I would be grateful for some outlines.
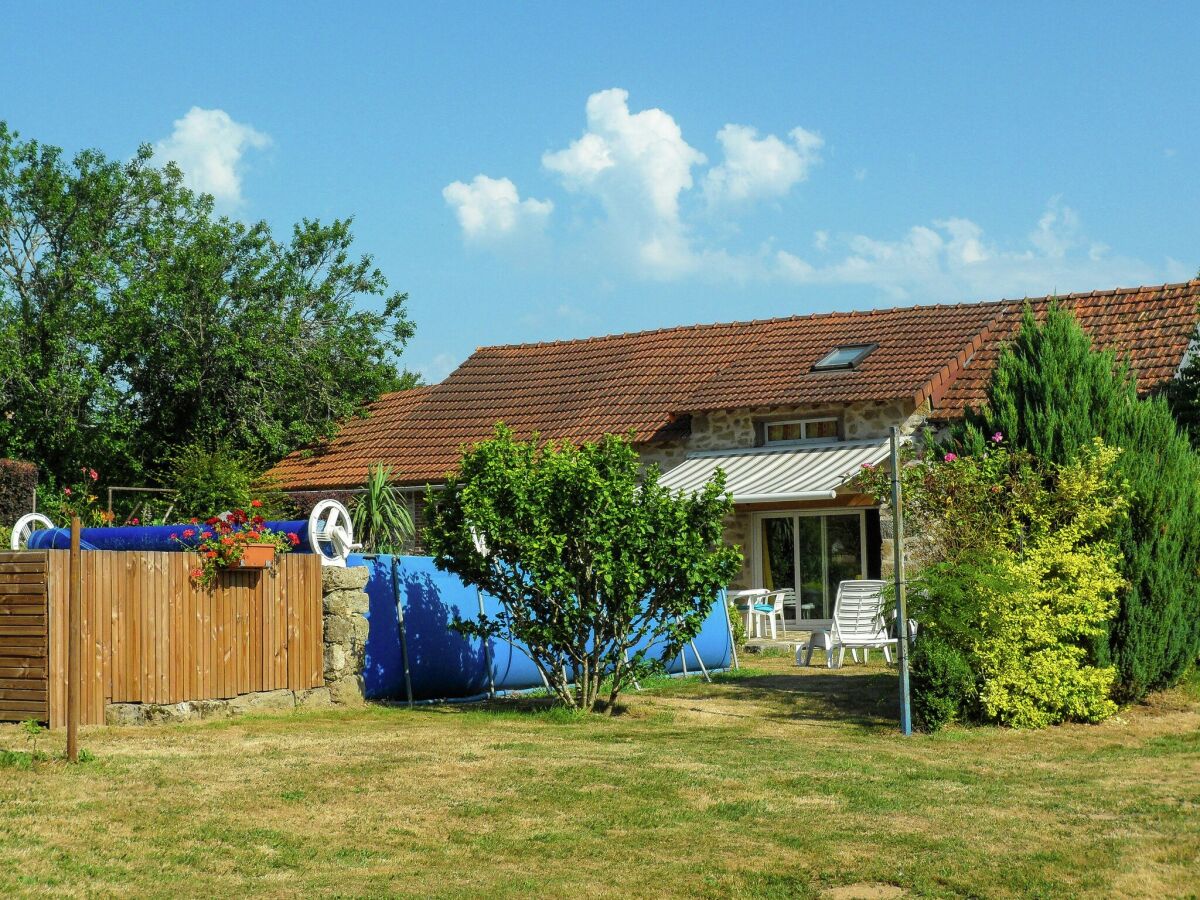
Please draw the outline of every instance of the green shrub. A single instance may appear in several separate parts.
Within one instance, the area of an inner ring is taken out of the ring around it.
[[[615,708],[621,691],[636,680],[656,674],[694,638],[721,592],[740,569],[742,553],[722,540],[723,522],[732,509],[721,472],[695,494],[675,493],[659,484],[657,466],[643,470],[631,438],[613,435],[580,445],[520,440],[500,423],[491,439],[465,449],[458,473],[447,477],[444,489],[427,493],[425,538],[437,566],[501,601],[498,613],[452,624],[459,633],[484,640],[521,641],[554,696],[566,706],[592,711]]]
[[[1089,337],[1068,312],[1052,308],[1041,325],[1027,312],[1020,332],[998,362],[983,411],[972,414],[960,434],[964,444],[977,450],[994,430],[1003,432],[1011,442],[1049,463],[1065,463],[1098,436],[1122,452],[1115,469],[1128,486],[1130,515],[1112,519],[1104,536],[1118,547],[1124,584],[1118,594],[1118,610],[1109,627],[1090,641],[1091,658],[1099,666],[1115,665],[1117,676],[1114,693],[1120,700],[1132,700],[1177,682],[1200,655],[1200,463],[1162,397],[1139,400],[1129,370],[1111,354],[1094,351]]]
[[[747,632],[745,622],[743,618],[732,601],[726,600],[727,612],[732,632],[732,639],[735,647],[741,647],[745,645],[747,638]]]
[[[914,724],[922,731],[933,732],[952,722],[969,719],[976,697],[975,674],[965,654],[929,628],[920,631],[913,649],[910,661],[910,683]]]
[[[256,462],[226,446],[208,447],[201,444],[191,444],[180,449],[168,460],[169,472],[169,486],[175,489],[176,513],[179,518],[196,516],[204,518],[231,509],[248,507],[251,500],[258,498],[254,488],[258,470]]]

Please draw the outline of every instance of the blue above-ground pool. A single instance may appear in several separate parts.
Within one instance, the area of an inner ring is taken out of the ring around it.
[[[172,525],[81,528],[81,550],[95,550],[180,551],[188,549],[179,539],[185,529],[192,528],[199,530],[205,528],[204,524],[181,523]],[[54,528],[32,531],[26,545],[28,550],[70,549],[70,528]],[[301,539],[293,552],[312,553],[308,537],[309,527],[308,520],[265,522],[271,530],[285,534],[294,533]]]
[[[452,628],[455,618],[475,619],[479,612],[479,594],[452,574],[437,570],[430,557],[350,556],[348,565],[364,565],[372,572],[366,588],[370,601],[368,617],[370,622],[364,670],[366,696],[373,699],[406,699],[406,692],[397,600],[403,612],[413,700],[459,699],[485,696],[489,689],[487,657],[491,656],[491,669],[496,691],[518,691],[543,687],[540,675],[520,645],[493,638],[486,653],[481,640],[465,638]],[[732,642],[722,596],[714,605],[692,645],[666,665],[669,673],[698,672],[697,650],[704,667],[710,671],[728,668],[732,658]],[[495,598],[484,594],[484,610],[492,616],[499,612],[500,604]],[[393,584],[393,559],[397,578]]]

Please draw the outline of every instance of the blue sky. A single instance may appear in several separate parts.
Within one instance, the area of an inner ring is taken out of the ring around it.
[[[301,216],[354,216],[359,247],[373,254],[395,288],[407,290],[418,331],[403,361],[436,381],[479,345],[564,338],[671,325],[928,302],[954,302],[1184,280],[1200,268],[1200,71],[1194,59],[1200,4],[726,4],[427,5],[209,3],[157,5],[23,4],[8,7],[0,37],[0,116],[26,136],[74,149],[91,146],[125,157],[141,142],[155,143],[232,216],[266,220],[282,234]]]

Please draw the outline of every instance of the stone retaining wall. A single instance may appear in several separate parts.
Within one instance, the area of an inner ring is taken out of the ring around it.
[[[324,686],[302,691],[278,690],[240,695],[232,698],[189,701],[173,704],[129,703],[109,703],[105,709],[105,720],[108,725],[135,725],[230,717],[242,713],[331,706],[335,704],[355,705],[364,703],[362,672],[369,626],[365,616],[370,601],[364,590],[370,573],[366,567],[345,568],[322,567],[324,664]]]

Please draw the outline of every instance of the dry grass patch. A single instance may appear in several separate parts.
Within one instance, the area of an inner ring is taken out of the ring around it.
[[[0,894],[233,895],[606,896],[859,896],[1043,895],[1134,896],[1150,885],[1160,894],[1189,894],[1200,866],[1200,696],[1184,689],[1124,712],[1117,722],[1033,732],[963,729],[905,740],[894,732],[895,676],[882,666],[803,670],[769,656],[715,682],[660,681],[630,698],[622,716],[582,718],[547,712],[535,704],[307,712],[183,726],[85,730],[83,743],[98,759],[75,768],[49,761],[33,769],[0,768]],[[0,726],[0,749],[21,750],[25,743],[14,727]],[[43,748],[61,750],[62,735],[53,735]]]

